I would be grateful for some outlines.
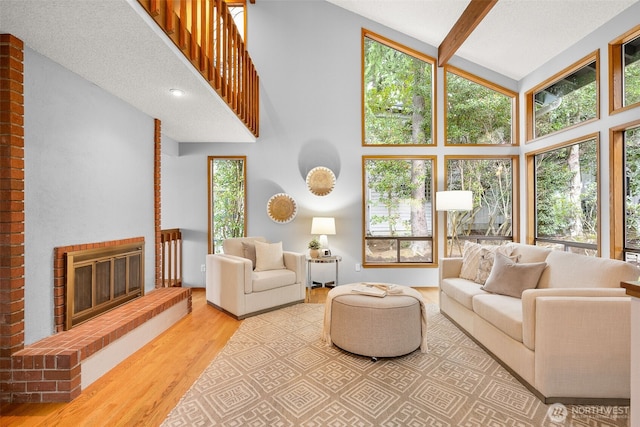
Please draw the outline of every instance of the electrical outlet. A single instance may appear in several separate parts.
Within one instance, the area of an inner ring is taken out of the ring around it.
[[[355,271],[357,272],[361,271],[361,265],[360,263],[356,263],[355,266]]]
[[[206,272],[206,268],[205,264],[202,264],[201,267],[201,272]]]

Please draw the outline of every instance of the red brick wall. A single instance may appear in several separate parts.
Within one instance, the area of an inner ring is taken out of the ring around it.
[[[162,267],[161,260],[161,202],[161,121],[155,118],[154,125],[154,210],[155,242],[155,288],[163,287],[161,271]]]
[[[0,36],[0,401],[9,401],[8,379],[11,375],[11,355],[24,347],[24,155],[24,100],[23,77],[23,42],[11,35],[4,34]]]

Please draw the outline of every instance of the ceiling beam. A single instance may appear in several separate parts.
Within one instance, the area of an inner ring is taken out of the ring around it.
[[[438,67],[444,66],[487,14],[499,0],[471,0],[469,4],[442,42],[438,48]]]

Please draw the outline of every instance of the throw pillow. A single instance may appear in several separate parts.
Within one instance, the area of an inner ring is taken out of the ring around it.
[[[252,261],[252,268],[255,269],[256,265],[256,252],[255,245],[254,243],[250,243],[242,242],[243,253],[243,257]]]
[[[536,288],[539,279],[546,266],[546,262],[528,263],[517,263],[500,253],[496,253],[493,268],[482,289],[489,292],[504,295],[520,298],[524,290]]]
[[[483,248],[495,253],[496,251],[510,257],[514,249],[513,245],[482,245],[468,241],[465,241],[463,249],[462,264],[461,271],[459,277],[469,280],[474,281],[476,280],[476,276],[479,268],[481,251]]]
[[[272,243],[266,243],[257,241],[255,242],[256,258],[256,264],[255,271],[263,271],[280,269],[284,269],[282,242]]]
[[[474,281],[479,284],[484,285],[491,271],[494,264],[495,254],[497,252],[489,250],[485,248],[482,248],[480,254],[479,267]],[[520,255],[515,256],[508,256],[511,260],[517,263],[520,259]]]

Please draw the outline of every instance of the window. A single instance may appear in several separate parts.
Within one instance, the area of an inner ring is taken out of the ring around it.
[[[455,235],[459,237],[453,241],[450,237],[446,242],[447,248],[445,252],[451,256],[462,256],[462,241],[469,240],[483,244],[501,244],[513,240],[514,233],[518,233],[517,220],[517,214],[514,215],[514,200],[517,200],[517,156],[445,156],[445,166],[446,186],[447,190],[463,190],[472,191],[474,200],[472,212],[447,212],[447,219],[452,224],[458,224],[455,234],[452,234],[451,225],[447,224],[446,236]],[[450,218],[455,214],[457,218]]]
[[[640,120],[632,122],[611,130],[610,137],[611,151],[610,177],[612,246],[611,257],[617,259],[623,259],[640,265]]]
[[[610,97],[610,112],[612,113],[639,106],[640,104],[640,25],[633,29],[618,39],[609,44],[609,63],[610,71],[609,75]]]
[[[517,108],[517,93],[513,92],[450,66],[445,66],[446,110],[446,144],[499,145],[505,145],[516,144],[517,138],[516,126]]]
[[[599,254],[599,208],[598,135],[595,134],[557,146],[542,152],[528,154],[527,162],[529,175],[534,188],[529,200],[529,205],[533,207],[533,214],[529,219],[534,221],[534,244],[595,256]]]
[[[599,79],[598,52],[595,52],[572,66],[533,89],[526,94],[527,104],[527,140],[529,140],[547,135],[599,118],[599,96],[598,83]]]
[[[246,16],[245,12],[246,8],[246,0],[225,0],[225,1],[229,8],[229,11],[237,28],[239,33],[244,41],[246,42]]]
[[[363,48],[363,145],[416,145],[433,144],[434,126],[433,111],[434,59],[424,55],[363,29],[362,34]]]
[[[228,238],[245,236],[246,212],[246,171],[246,157],[242,156],[234,157],[224,157],[208,156],[209,205],[209,253],[222,253],[222,242]]]
[[[363,169],[364,261],[363,266],[407,265],[434,264],[434,252],[433,231],[434,227],[433,204],[433,178],[435,174],[435,156],[363,156]]]

